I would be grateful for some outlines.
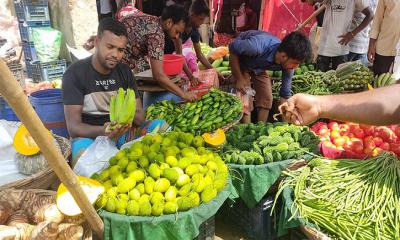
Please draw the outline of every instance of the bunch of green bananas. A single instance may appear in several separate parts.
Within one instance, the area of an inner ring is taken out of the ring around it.
[[[117,93],[117,96],[111,96],[109,111],[110,120],[111,124],[110,128],[111,130],[118,126],[128,125],[132,124],[135,115],[136,109],[136,98],[134,90],[128,89],[125,91],[120,87]]]

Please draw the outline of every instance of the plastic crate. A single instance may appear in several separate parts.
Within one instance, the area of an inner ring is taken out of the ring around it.
[[[45,27],[50,27],[51,25],[50,21],[38,21],[32,22],[28,21],[30,22],[20,22],[19,24],[19,28],[20,32],[21,40],[25,42],[33,42],[33,38],[32,31],[34,28]]]
[[[7,65],[12,73],[13,75],[20,84],[23,89],[25,86],[25,81],[23,69],[21,64],[15,63],[17,64],[7,64]]]
[[[14,0],[14,6],[18,21],[50,21],[50,16],[49,12],[48,1],[46,0]]]
[[[200,225],[199,230],[199,235],[193,240],[213,240],[215,235],[215,216],[213,216],[207,220]]]
[[[23,42],[22,45],[23,50],[26,62],[27,61],[33,62],[38,61],[38,56],[37,58],[36,50],[33,43],[31,42]]]
[[[26,60],[25,62],[26,68],[26,73],[29,78],[32,78],[33,76],[33,67],[32,63]]]
[[[65,60],[55,60],[57,61],[53,61],[44,63],[37,62],[39,63],[33,63],[32,66],[32,76],[33,82],[50,81],[58,79],[61,79],[63,75],[67,68]]]
[[[249,239],[258,240],[262,240],[266,239],[271,240],[277,239],[276,222],[276,217],[274,213],[271,217],[271,209],[274,202],[274,197],[265,197],[253,208],[248,208],[245,203],[241,199],[235,200],[236,202],[231,206],[224,204],[222,211],[225,218],[231,225],[234,225],[244,231]]]

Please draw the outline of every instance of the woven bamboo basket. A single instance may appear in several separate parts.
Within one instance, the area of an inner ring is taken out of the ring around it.
[[[12,188],[19,189],[48,189],[57,179],[57,177],[52,169],[49,167],[42,171],[32,175],[26,177],[26,178],[19,180],[0,186],[0,190]],[[55,135],[53,135],[60,147],[62,154],[67,162],[71,152],[71,145],[69,140],[65,138]]]
[[[5,193],[7,195],[12,195],[13,193],[14,192],[21,191],[21,190],[35,194],[37,196],[53,196],[55,201],[56,192],[54,191],[39,189],[15,189],[9,188],[11,189],[4,189],[0,190],[0,199],[2,199],[2,197]],[[82,240],[92,240],[92,236],[93,234],[91,229],[88,223],[86,222],[85,221],[82,225],[82,226],[84,230]]]
[[[309,240],[331,240],[331,238],[322,233],[317,230],[316,229],[305,226],[300,226],[300,230],[306,235]]]

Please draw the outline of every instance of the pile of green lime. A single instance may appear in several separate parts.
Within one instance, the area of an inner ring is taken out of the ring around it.
[[[106,190],[97,200],[96,206],[115,213],[136,216],[159,216],[165,214],[173,214],[179,211],[185,211],[195,207],[202,203],[211,201],[225,187],[228,177],[228,167],[217,153],[205,148],[203,138],[189,133],[177,132],[170,132],[163,135],[147,135],[140,141],[135,142],[128,148],[121,150],[109,160],[110,166],[99,173],[92,175],[93,179],[100,181]]]

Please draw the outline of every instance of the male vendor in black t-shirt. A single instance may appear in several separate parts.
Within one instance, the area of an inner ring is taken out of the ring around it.
[[[111,18],[102,19],[99,24],[97,36],[94,42],[96,50],[92,56],[74,63],[67,70],[63,76],[62,83],[63,98],[65,117],[69,134],[73,138],[72,145],[72,149],[73,161],[85,149],[99,136],[107,136],[114,140],[119,140],[122,135],[126,133],[131,126],[123,126],[111,131],[106,130],[109,124],[109,109],[110,97],[116,94],[117,90],[121,87],[125,89],[129,88],[135,90],[137,103],[134,124],[139,126],[144,120],[144,113],[134,77],[129,67],[121,62],[127,42],[127,32],[123,24]]]

